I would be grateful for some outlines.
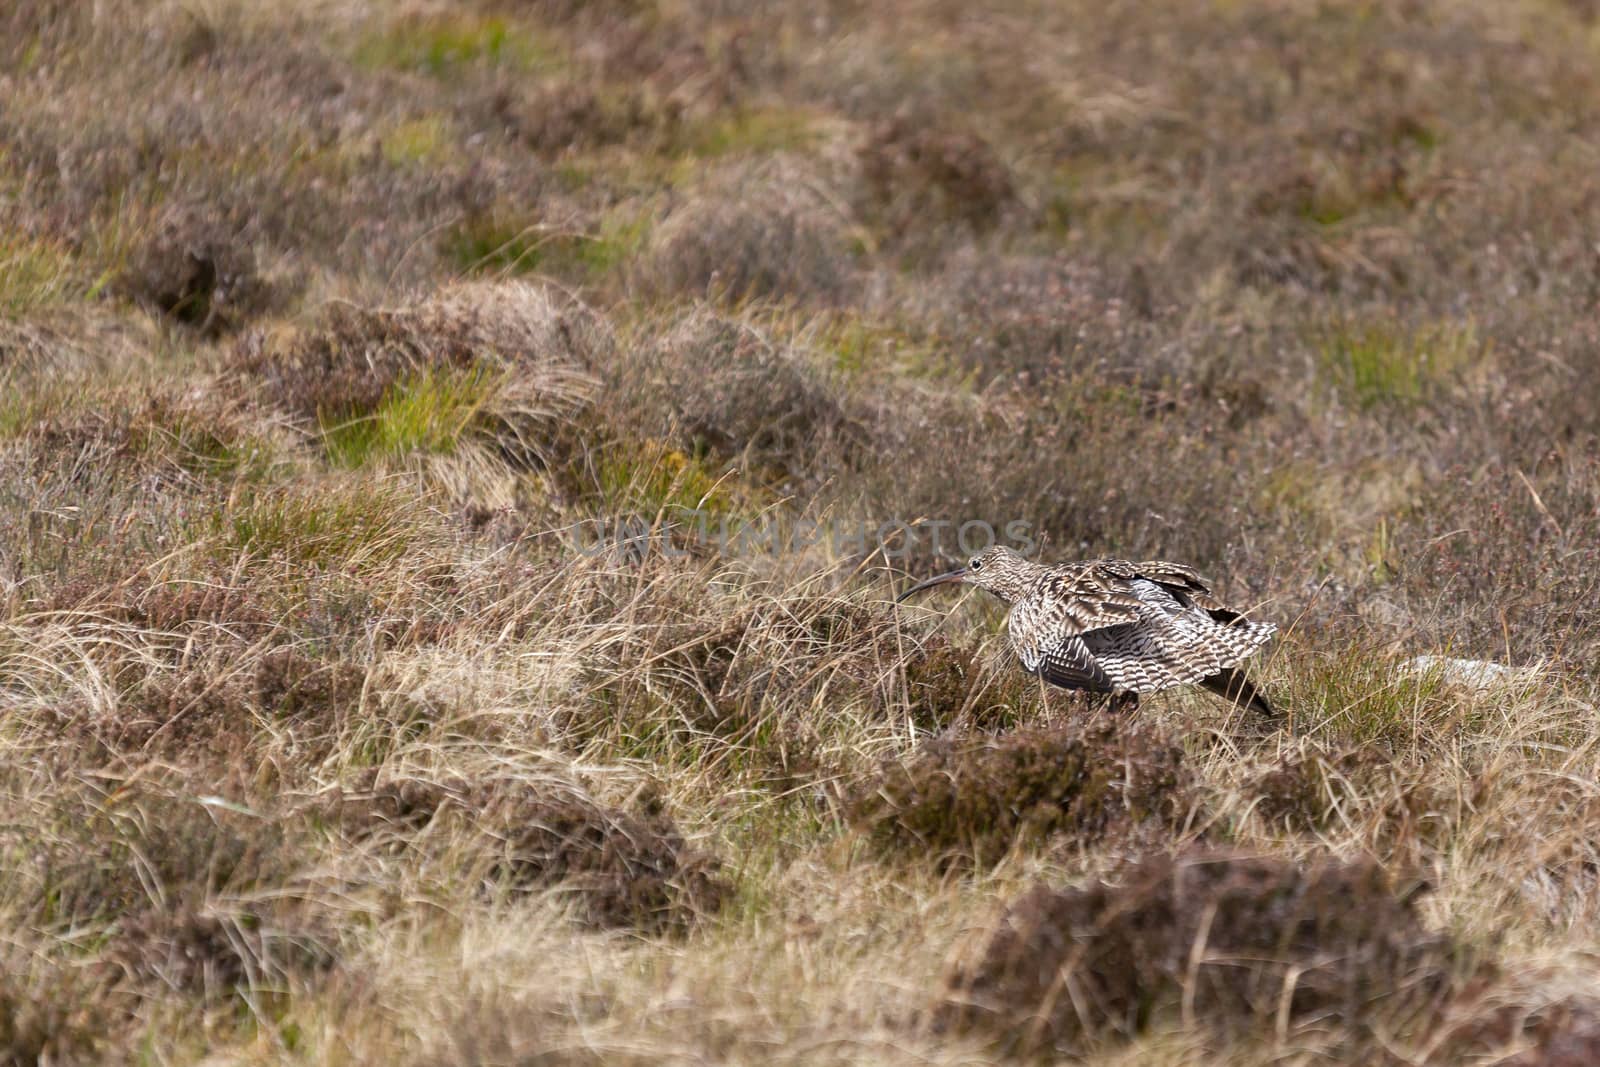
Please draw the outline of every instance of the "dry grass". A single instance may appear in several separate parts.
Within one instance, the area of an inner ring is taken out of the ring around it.
[[[703,1063],[1590,1063],[1599,1044],[1600,756],[1592,731],[1600,684],[1600,338],[1594,5],[1545,3],[1023,5],[560,3],[21,3],[0,5],[0,1002],[0,1063]],[[1258,672],[1287,719],[1265,733],[1184,692],[1149,699],[1129,723],[1017,675],[992,605],[975,596],[896,611],[889,592],[960,555],[959,523],[1020,524],[1045,555],[1180,558],[1283,630]],[[1475,658],[1527,669],[1485,686],[1416,657]],[[889,523],[951,522],[937,544]]]

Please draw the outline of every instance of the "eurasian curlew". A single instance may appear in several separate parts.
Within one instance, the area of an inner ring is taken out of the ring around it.
[[[1025,669],[1062,688],[1112,694],[1119,701],[1136,705],[1138,695],[1195,683],[1231,702],[1270,716],[1276,713],[1237,666],[1275,634],[1275,626],[1251,621],[1219,604],[1194,569],[1168,562],[1103,559],[1047,566],[1027,560],[1009,548],[995,546],[973,557],[968,566],[919,583],[897,598],[897,604],[915,593],[943,583],[966,582],[991,592],[1012,605],[1007,621],[1010,643]]]

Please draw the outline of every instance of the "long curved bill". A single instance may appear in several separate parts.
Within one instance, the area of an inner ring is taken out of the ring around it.
[[[942,584],[962,581],[967,573],[967,568],[962,568],[930,578],[912,587],[897,597],[895,603],[899,604],[914,594],[934,586]]]

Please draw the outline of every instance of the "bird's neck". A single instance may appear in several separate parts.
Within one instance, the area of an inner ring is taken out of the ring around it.
[[[1026,561],[1020,561],[1001,573],[994,574],[986,584],[989,591],[1008,603],[1013,603],[1025,597],[1037,580],[1047,573],[1047,569],[1041,565]]]

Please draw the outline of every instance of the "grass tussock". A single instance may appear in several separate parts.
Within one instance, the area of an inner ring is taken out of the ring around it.
[[[863,413],[809,348],[786,343],[759,323],[702,309],[677,320],[628,364],[618,369],[614,391],[625,396],[624,419],[653,436],[670,442],[686,453],[731,466],[750,480],[810,485],[852,461],[868,440]],[[627,386],[641,377],[670,386],[657,393],[640,394]]]
[[[183,990],[209,999],[241,989],[282,987],[297,974],[314,974],[330,965],[329,950],[317,941],[315,933],[263,917],[255,911],[183,908],[174,912],[149,912],[129,921],[120,929],[108,959],[134,982]]]
[[[9,315],[17,315],[42,309],[83,296],[88,290],[79,268],[72,260],[69,249],[41,242],[12,240],[0,246],[0,307]]]
[[[973,132],[933,128],[907,117],[898,117],[874,126],[858,149],[858,159],[872,210],[882,214],[887,229],[904,232],[913,218],[930,213],[981,228],[991,225],[1016,196],[1013,178],[990,144]]]
[[[514,462],[538,462],[546,457],[557,426],[583,405],[588,386],[587,364],[598,357],[594,328],[581,311],[563,311],[548,292],[510,283],[497,286],[467,287],[417,306],[391,310],[334,306],[321,329],[283,339],[257,336],[241,346],[236,358],[239,369],[260,379],[267,394],[290,414],[314,426],[331,458],[344,466],[401,459],[414,453],[448,453],[474,440]]]
[[[1255,781],[1257,814],[1269,823],[1304,832],[1313,832],[1326,826],[1375,784],[1369,775],[1382,764],[1381,756],[1371,748],[1353,747],[1334,751],[1309,750],[1285,755]]]
[[[838,303],[846,294],[852,276],[846,225],[825,192],[813,190],[814,179],[778,167],[771,175],[740,170],[713,183],[668,215],[653,233],[633,286],[647,296],[709,298],[731,303],[765,299],[826,306]]]
[[[435,77],[447,77],[461,67],[480,66],[528,69],[550,60],[546,50],[540,46],[534,35],[500,17],[463,14],[454,16],[407,16],[396,20],[382,32],[374,34],[359,45],[355,58],[358,64],[426,74]]]
[[[351,571],[380,567],[395,560],[411,547],[416,528],[401,518],[407,503],[396,494],[371,493],[349,484],[341,489],[311,493],[279,491],[222,508],[210,515],[201,531],[216,542],[219,554],[253,558],[301,566],[333,567]]]

